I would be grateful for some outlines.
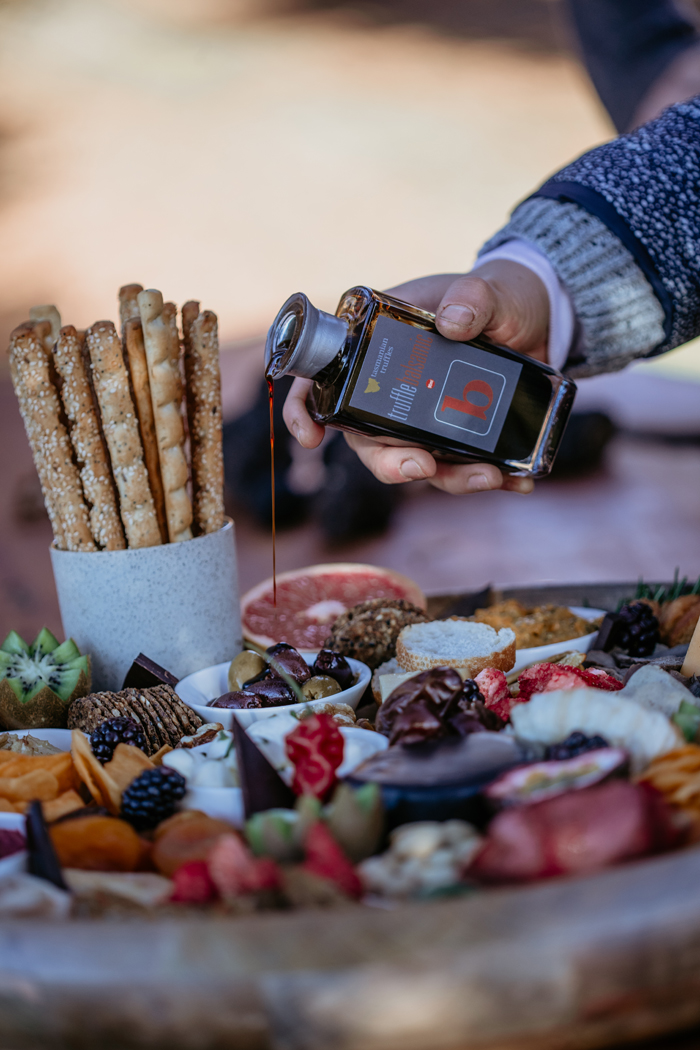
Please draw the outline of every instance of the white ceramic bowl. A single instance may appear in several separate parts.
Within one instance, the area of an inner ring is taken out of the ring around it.
[[[354,674],[358,676],[354,685],[326,699],[284,706],[244,710],[235,710],[220,709],[206,706],[209,701],[230,691],[228,676],[230,661],[212,666],[193,673],[182,679],[175,688],[178,696],[206,722],[220,722],[226,730],[231,730],[234,714],[241,725],[246,726],[279,712],[298,712],[308,706],[315,707],[329,702],[346,704],[355,709],[371,680],[371,670],[362,662],[348,658],[348,662]],[[316,656],[315,652],[303,651],[302,655],[308,664],[312,665]]]
[[[516,651],[516,661],[512,671],[517,672],[529,665],[566,652],[587,652],[597,633],[597,629],[592,633],[576,638],[543,646],[520,649]],[[584,607],[569,607],[570,611],[581,618],[588,620],[594,620],[605,615],[605,610],[595,609]]]
[[[238,787],[208,788],[193,787],[188,789],[180,805],[180,809],[199,810],[211,817],[227,821],[237,828],[242,828],[245,823],[245,818],[242,789]]]

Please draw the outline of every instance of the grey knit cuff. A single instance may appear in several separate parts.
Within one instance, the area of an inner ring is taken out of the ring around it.
[[[576,378],[621,369],[635,359],[646,356],[664,341],[664,312],[650,285],[631,254],[600,220],[574,204],[543,198],[535,198],[525,202],[515,210],[509,223],[494,235],[481,249],[482,254],[513,238],[519,238],[530,243],[546,256],[570,296],[579,328],[579,333],[564,370]]]

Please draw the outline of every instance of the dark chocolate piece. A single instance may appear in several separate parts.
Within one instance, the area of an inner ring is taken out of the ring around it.
[[[294,808],[296,797],[290,788],[286,785],[277,772],[234,716],[233,723],[233,731],[246,818],[250,817],[256,813],[275,808]]]
[[[614,645],[614,636],[617,626],[621,621],[621,617],[616,613],[608,612],[604,617],[596,637],[591,644],[590,649],[595,650],[609,651]]]
[[[126,675],[122,687],[123,689],[128,688],[143,689],[160,685],[176,686],[180,680],[170,672],[140,652],[134,661]]]
[[[26,817],[26,833],[28,856],[27,868],[30,874],[50,882],[62,890],[69,890],[62,876],[61,868],[49,833],[44,818],[40,801],[34,801],[30,804]]]

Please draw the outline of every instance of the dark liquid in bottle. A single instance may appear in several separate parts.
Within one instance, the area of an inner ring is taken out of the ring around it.
[[[271,498],[272,540],[272,563],[273,585],[273,604],[276,608],[276,514],[275,491],[275,469],[274,446],[274,391],[273,380],[267,379],[269,402],[270,442],[271,468]]]

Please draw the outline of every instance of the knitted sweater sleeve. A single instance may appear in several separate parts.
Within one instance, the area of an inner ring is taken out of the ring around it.
[[[580,330],[565,369],[578,377],[621,368],[635,358],[658,355],[700,335],[700,96],[667,110],[660,118],[629,134],[588,152],[558,173],[515,210],[509,223],[483,246],[482,253],[516,237],[534,244],[548,259],[570,295]]]

